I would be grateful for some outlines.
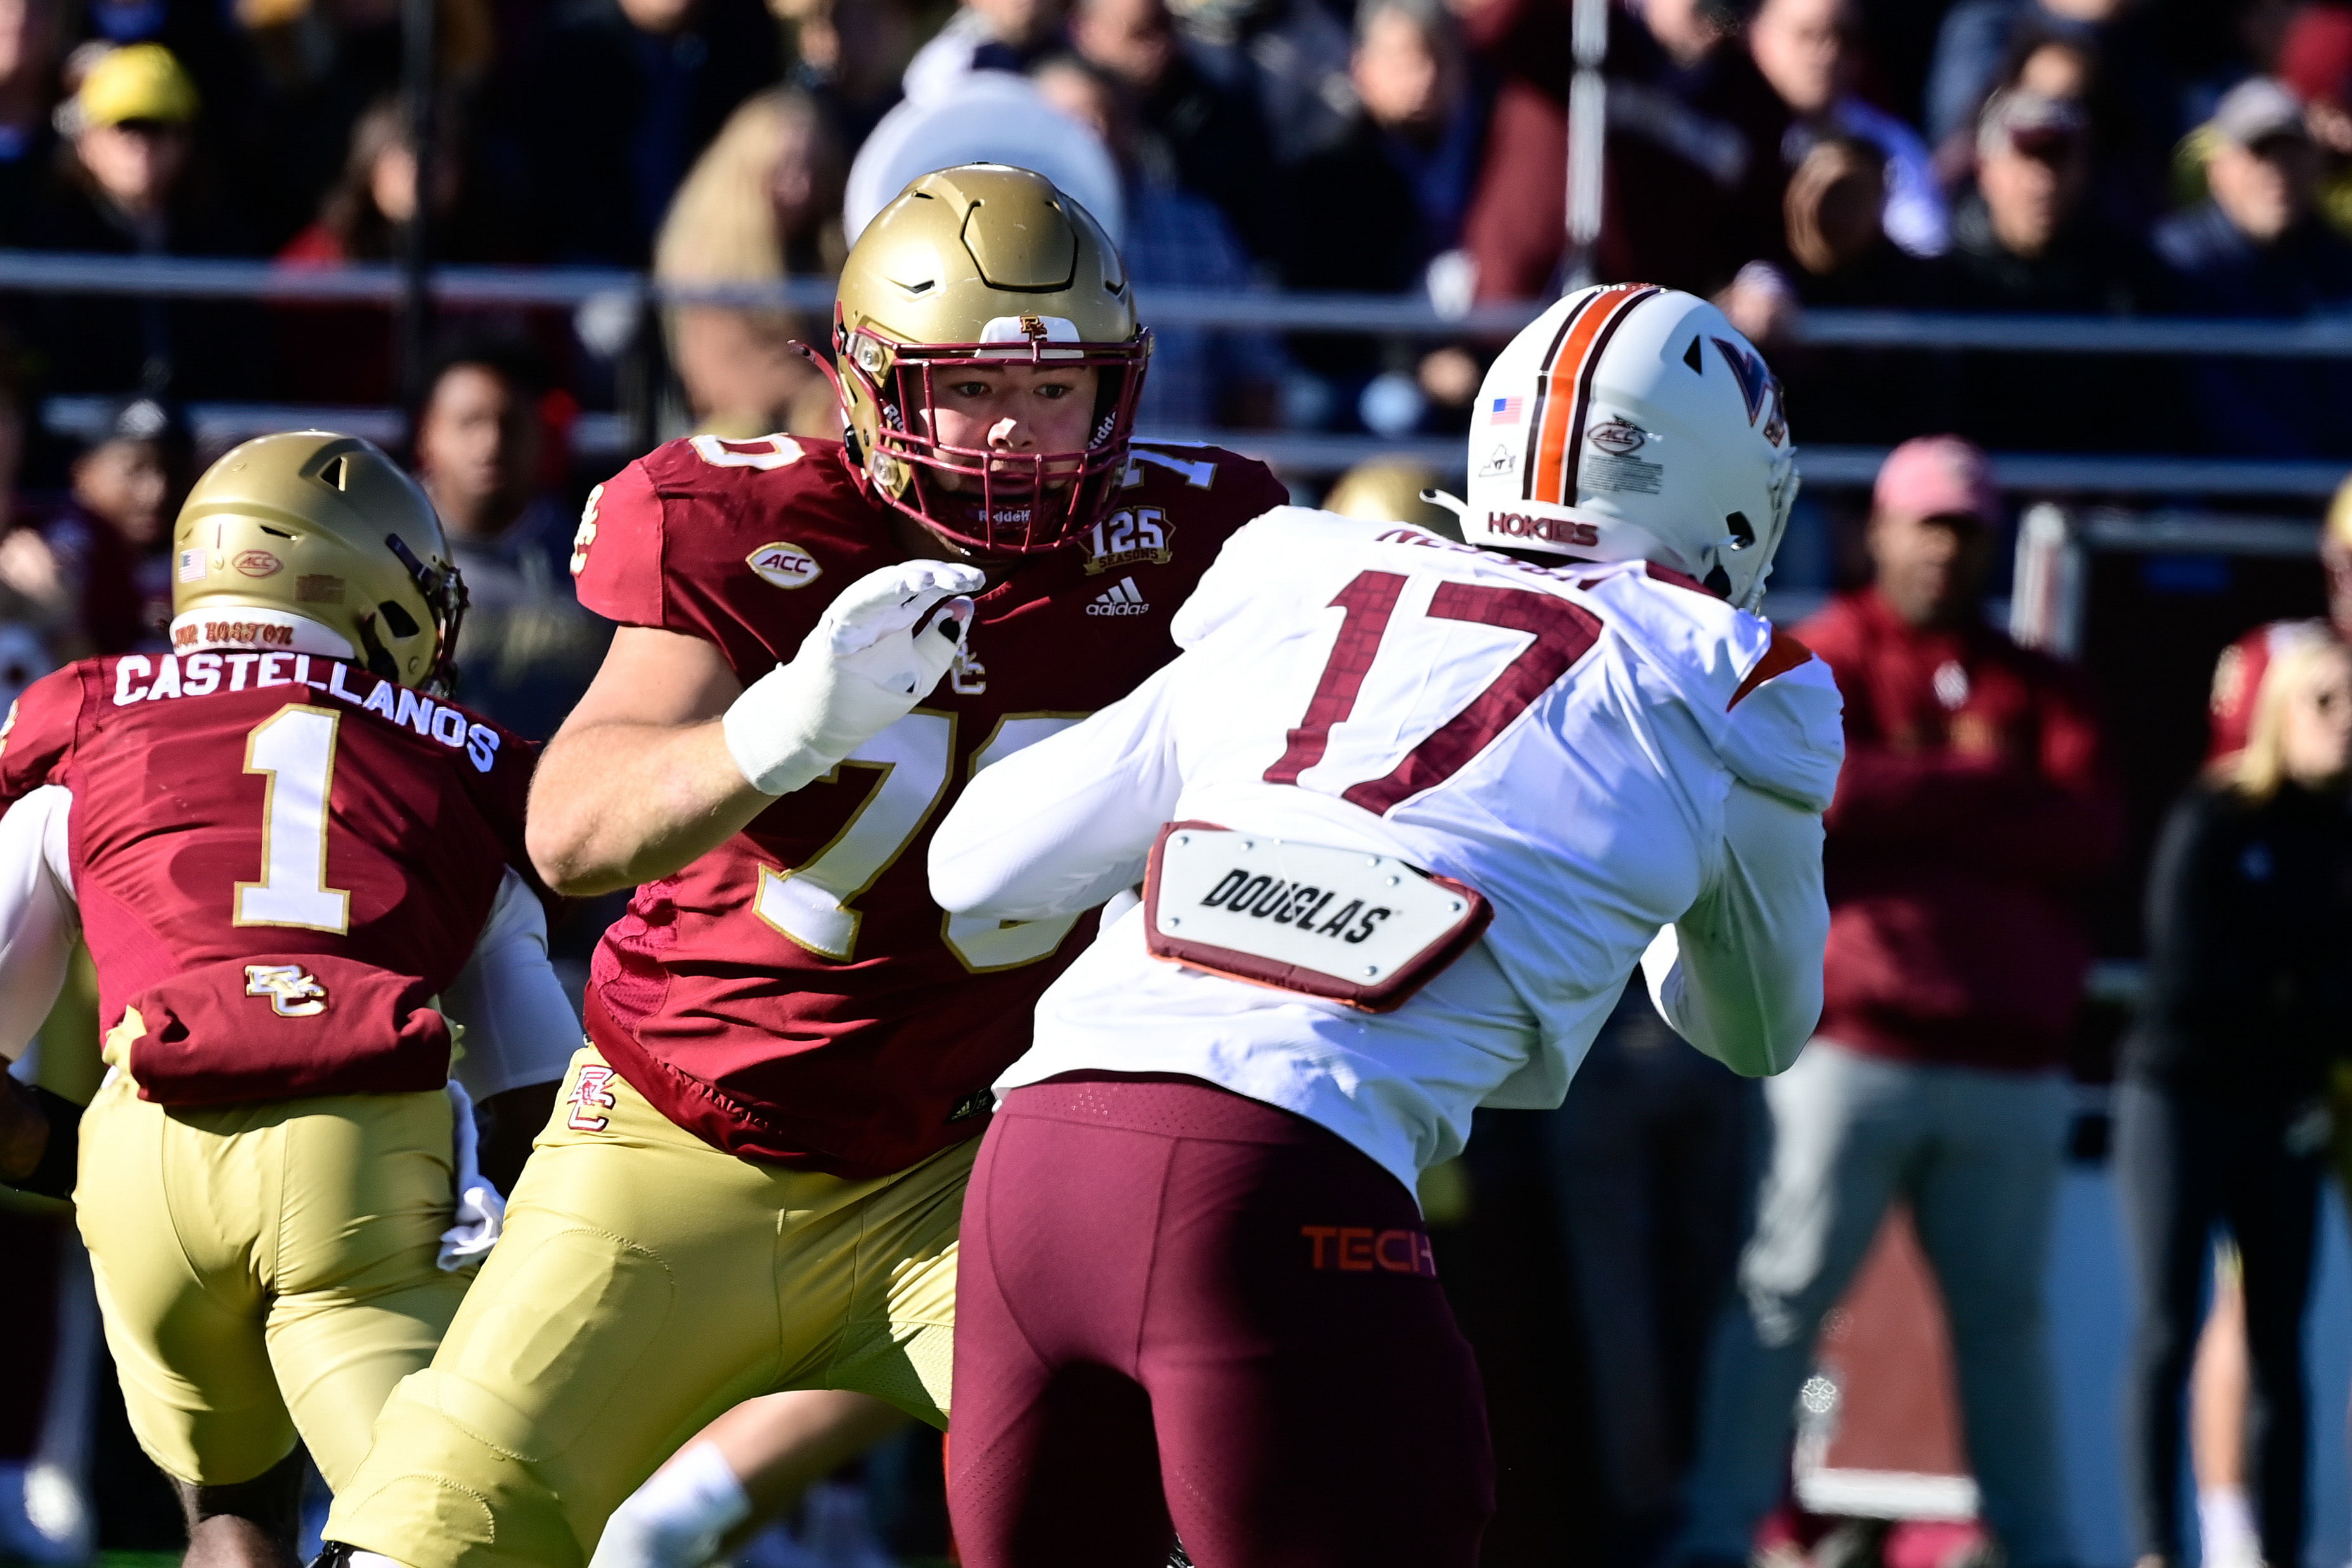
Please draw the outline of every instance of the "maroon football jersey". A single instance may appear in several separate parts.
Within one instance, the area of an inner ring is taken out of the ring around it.
[[[726,1151],[857,1177],[896,1171],[981,1130],[993,1078],[1027,1047],[1035,999],[1092,934],[1091,917],[1012,924],[947,915],[929,898],[926,864],[929,836],[971,773],[1121,697],[1176,654],[1167,624],[1231,532],[1287,497],[1264,465],[1220,448],[1139,447],[1095,528],[1070,549],[994,567],[954,669],[913,713],[676,874],[642,886],[595,956],[585,1009],[590,1036],[632,1082],[677,1123]],[[795,653],[835,591],[900,559],[888,509],[866,497],[836,442],[772,437],[740,443],[703,436],[658,447],[591,496],[572,563],[583,605],[616,622],[707,638],[746,685]]]
[[[427,1004],[467,964],[509,864],[528,871],[521,825],[534,747],[478,716],[337,661],[294,653],[200,653],[86,659],[46,676],[24,692],[0,735],[0,810],[46,783],[70,789],[69,843],[76,898],[100,979],[101,1024],[110,1028],[135,1004],[151,1032],[131,1047],[131,1071],[148,1097],[176,1104],[437,1086],[446,1078],[449,1039]]]

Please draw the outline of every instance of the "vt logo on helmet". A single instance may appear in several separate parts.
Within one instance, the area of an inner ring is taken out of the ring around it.
[[[433,506],[415,481],[376,446],[358,437],[309,430],[258,437],[229,451],[196,481],[174,527],[173,640],[175,651],[223,647],[303,653],[357,662],[382,678],[446,695],[455,684],[454,651],[467,598]]]
[[[1745,610],[1757,608],[1799,484],[1780,384],[1759,354],[1714,306],[1691,295],[1650,285],[1621,284],[1584,289],[1558,302],[1514,338],[1487,372],[1473,413],[1463,532],[1465,541],[1600,560],[1647,559],[1697,578]]]
[[[1003,165],[972,163],[919,178],[867,225],[845,264],[835,314],[833,373],[843,402],[849,457],[877,497],[954,542],[983,555],[1024,554],[1057,548],[1090,525],[1124,465],[1149,349],[1121,260],[1097,221],[1040,174]],[[1071,371],[1076,391],[1093,390],[1079,441],[1064,448],[1024,447],[983,431],[977,439],[945,440],[942,426],[961,371],[1006,372]]]

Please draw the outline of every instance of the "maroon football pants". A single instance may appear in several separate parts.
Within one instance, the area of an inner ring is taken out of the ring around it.
[[[1493,1501],[1492,1465],[1479,1372],[1443,1294],[1416,1203],[1396,1179],[1340,1138],[1302,1118],[1190,1078],[1084,1073],[1013,1092],[980,1151],[963,1214],[959,1267],[950,1502],[961,1560],[973,1568],[1163,1568],[1172,1529],[1202,1568],[1471,1568]]]

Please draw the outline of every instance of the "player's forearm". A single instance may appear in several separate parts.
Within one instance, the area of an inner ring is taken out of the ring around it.
[[[613,722],[562,731],[548,747],[534,777],[525,840],[534,865],[550,887],[567,896],[590,896],[671,874],[734,835],[774,800],[750,784],[730,754],[719,720],[679,727]]]
[[[1775,1074],[1791,1063],[1818,1020],[1822,1000],[1822,957],[1829,925],[1821,867],[1822,825],[1818,816],[1748,786],[1734,784],[1725,801],[1726,860],[1718,884],[1672,927],[1675,940],[1655,943],[1643,962],[1661,1013],[1694,1045],[1746,1076]]]

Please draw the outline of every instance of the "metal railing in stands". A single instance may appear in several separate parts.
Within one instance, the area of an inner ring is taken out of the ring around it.
[[[1995,453],[1994,477],[2004,489],[2024,494],[2120,497],[2220,496],[2304,499],[2329,497],[2352,465],[2344,463]],[[1297,474],[1334,474],[1377,456],[1414,461],[1457,479],[1464,466],[1465,446],[1461,438],[1421,436],[1393,440],[1376,436],[1262,431],[1146,430],[1141,440],[1220,444]],[[187,411],[197,439],[207,444],[225,444],[269,431],[311,427],[333,429],[393,444],[404,436],[404,416],[391,408],[196,402]],[[1887,450],[1880,447],[1800,444],[1800,469],[1806,485],[1832,489],[1864,488],[1872,483]],[[615,413],[592,412],[579,415],[571,431],[571,448],[579,455],[622,461],[633,455],[626,420]],[[112,401],[96,396],[56,396],[42,403],[41,421],[54,434],[88,440],[102,430]]]
[[[1936,312],[1816,310],[1803,314],[1795,338],[1806,345],[2133,355],[2221,355],[2290,358],[2352,358],[2352,316],[2273,322],[2095,317],[1996,316]],[[374,264],[333,267],[281,267],[267,261],[128,256],[0,250],[0,291],[326,303],[395,303],[402,287],[396,268]],[[1157,326],[1271,330],[1310,330],[1439,338],[1507,335],[1538,313],[1539,302],[1486,305],[1461,315],[1442,314],[1422,297],[1292,292],[1223,293],[1161,287],[1139,290],[1149,319]],[[832,304],[832,282],[814,277],[760,286],[662,285],[635,271],[604,268],[452,267],[431,275],[436,300],[451,308],[523,307],[574,308],[593,302],[736,305],[823,314]]]

